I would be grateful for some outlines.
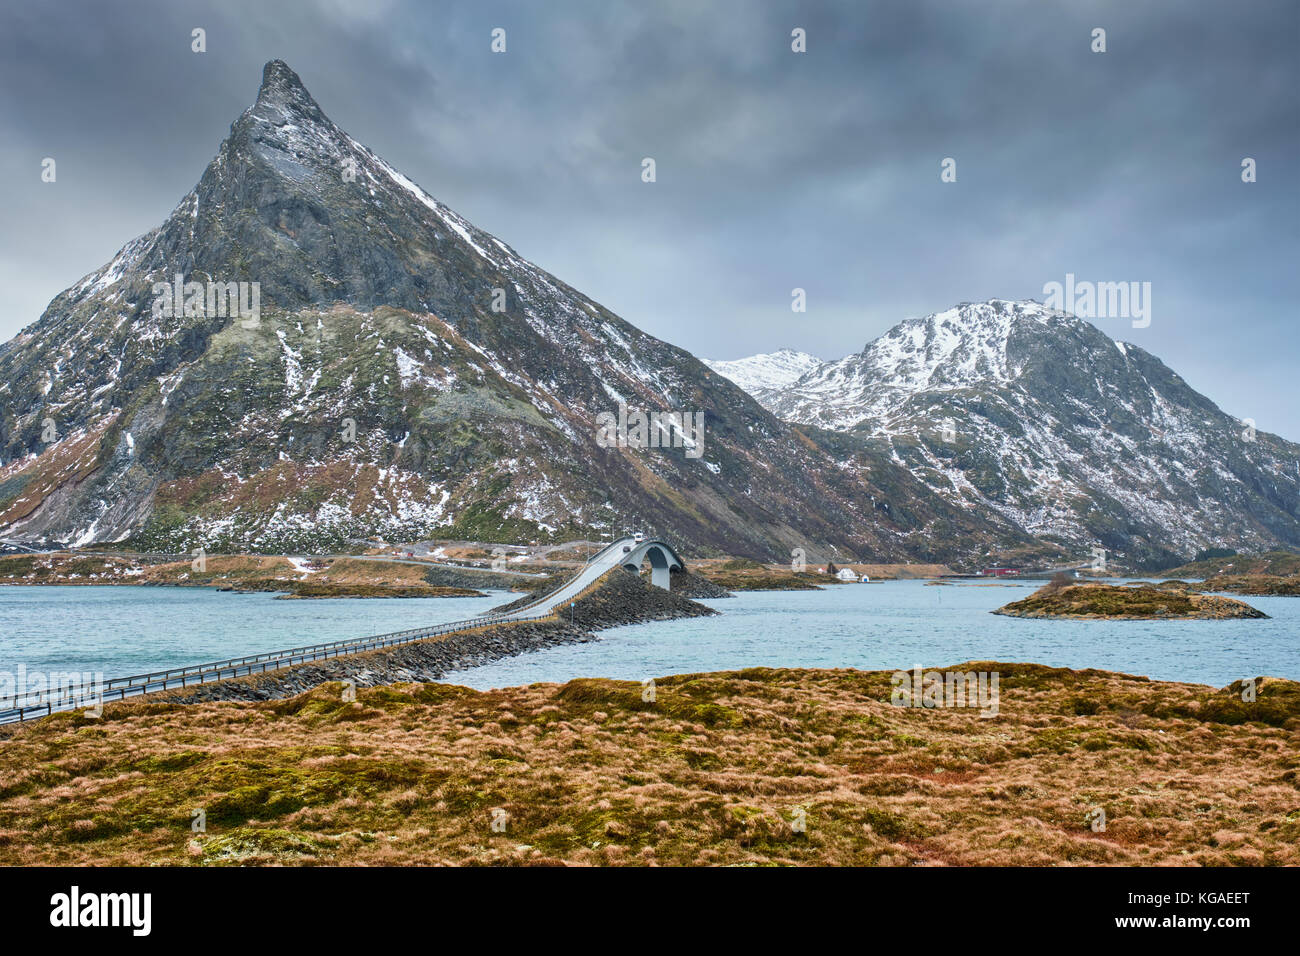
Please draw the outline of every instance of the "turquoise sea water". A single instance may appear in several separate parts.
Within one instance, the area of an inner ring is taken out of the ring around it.
[[[1,586],[0,591],[0,672],[15,672],[21,663],[30,671],[97,673],[110,678],[335,640],[346,639],[471,618],[515,596],[500,592],[481,598],[348,599],[282,600],[269,593],[233,593],[204,588],[132,586]]]
[[[542,650],[456,673],[448,679],[480,689],[593,675],[635,680],[677,673],[764,666],[905,669],[919,664],[935,668],[970,660],[1026,661],[1077,668],[1090,667],[1221,686],[1243,677],[1269,675],[1300,679],[1300,598],[1246,598],[1273,618],[1261,621],[1123,622],[1039,621],[1000,617],[987,612],[1029,592],[1037,583],[1004,586],[928,586],[918,580],[838,586],[815,592],[752,592],[707,603],[724,612],[716,617],[641,624],[601,632],[594,641]],[[89,671],[113,677],[323,641],[362,636],[472,617],[510,598],[501,592],[485,598],[278,600],[268,594],[240,594],[202,589],[145,587],[12,587],[0,587],[0,670]]]
[[[664,675],[759,666],[850,667],[869,670],[943,666],[973,660],[1038,663],[1076,668],[1092,667],[1166,679],[1223,686],[1239,678],[1268,675],[1300,679],[1300,598],[1248,598],[1246,602],[1272,616],[1269,620],[1114,622],[1029,620],[994,615],[988,612],[1035,590],[1043,582],[1027,582],[1012,586],[929,586],[917,580],[835,586],[819,592],[751,592],[704,602],[724,612],[715,617],[632,625],[598,633],[598,642],[552,648],[459,672],[448,679],[480,689],[585,676],[638,680]]]

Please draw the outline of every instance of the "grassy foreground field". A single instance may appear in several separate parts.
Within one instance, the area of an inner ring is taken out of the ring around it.
[[[891,705],[891,673],[842,670],[753,670],[659,678],[651,697],[639,683],[586,679],[481,692],[439,683],[358,689],[350,702],[337,682],[280,702],[183,705],[140,701],[107,706],[101,719],[69,713],[17,729],[0,742],[0,861],[9,864],[870,864],[1111,864],[1300,864],[1300,683],[1265,679],[1249,703],[1237,685],[1221,690],[1106,673],[985,662],[957,669],[1000,673],[1000,708],[990,719],[974,708],[908,708]],[[206,833],[190,829],[197,810],[205,815]]]

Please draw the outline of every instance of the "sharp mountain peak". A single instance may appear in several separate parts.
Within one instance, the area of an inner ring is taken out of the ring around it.
[[[278,125],[297,120],[324,125],[336,130],[305,86],[298,74],[283,61],[277,59],[267,63],[263,70],[262,79],[255,101],[239,119],[246,120],[250,118]]]
[[[885,554],[904,554],[901,529],[844,513],[872,492],[862,483],[688,353],[642,332],[462,218],[330,121],[287,63],[267,63],[256,101],[237,118],[204,173],[159,228],[128,244],[109,263],[54,299],[32,333],[0,346],[0,379],[9,399],[0,410],[0,534],[28,542],[130,540],[156,548],[317,549],[376,534],[403,540],[440,534],[483,540],[592,536],[615,516],[682,541],[756,555],[786,556],[791,541]],[[621,406],[707,415],[708,438],[691,457],[675,444],[664,453],[602,445],[594,421]],[[213,287],[260,289],[260,319],[251,322],[213,305]],[[951,513],[945,520],[981,535],[988,524]],[[56,421],[56,442],[40,438],[47,418]]]
[[[261,85],[257,97],[259,101],[266,101],[292,99],[304,99],[315,104],[298,74],[283,60],[274,59],[267,62],[263,68]]]

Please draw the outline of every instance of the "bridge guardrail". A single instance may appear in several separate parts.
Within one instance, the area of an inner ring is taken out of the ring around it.
[[[509,621],[540,619],[552,613],[545,605],[551,598],[570,585],[600,556],[623,543],[624,538],[597,552],[578,575],[516,610],[502,614],[490,613],[471,619],[353,639],[324,642],[281,651],[269,652],[112,679],[91,685],[84,684],[0,698],[0,724],[11,723],[111,700],[124,700],[128,697],[271,671],[323,659],[349,655]]]

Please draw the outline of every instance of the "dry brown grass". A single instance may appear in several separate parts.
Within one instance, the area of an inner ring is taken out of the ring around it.
[[[984,662],[959,668],[1001,672],[1001,715],[983,720],[976,709],[905,709],[890,705],[890,674],[834,670],[753,670],[660,678],[653,703],[633,683],[586,679],[480,693],[449,685],[403,685],[358,690],[356,702],[343,702],[338,683],[277,703],[187,705],[139,702],[108,706],[102,719],[67,714],[21,728],[0,747],[0,861],[15,864],[452,864],[561,862],[583,864],[1300,864],[1300,684],[1266,680],[1254,704],[1232,691],[1098,673]],[[1096,806],[1107,813],[1106,831],[1092,832],[1086,814]],[[191,833],[191,812],[207,813],[207,833]],[[492,831],[494,807],[507,813],[505,832]],[[802,811],[806,833],[792,825]]]

